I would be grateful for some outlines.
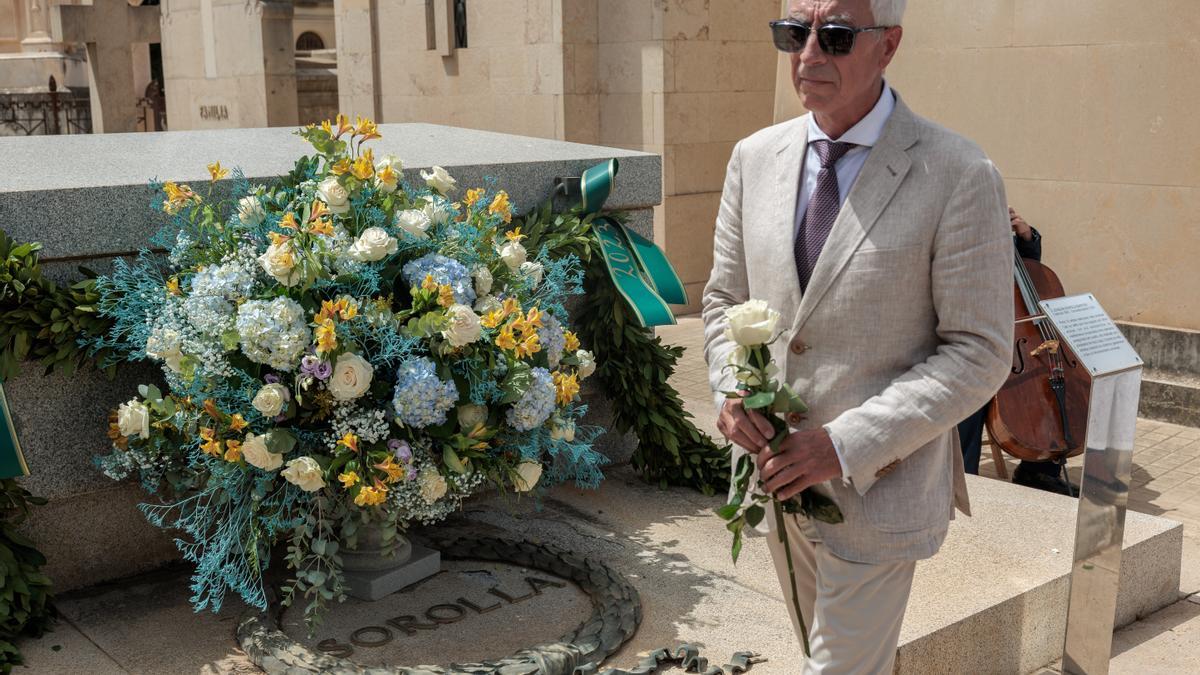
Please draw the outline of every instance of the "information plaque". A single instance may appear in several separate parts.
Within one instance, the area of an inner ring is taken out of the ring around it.
[[[1093,377],[1114,373],[1143,365],[1142,360],[1092,294],[1083,294],[1040,301],[1041,307],[1071,349]]]

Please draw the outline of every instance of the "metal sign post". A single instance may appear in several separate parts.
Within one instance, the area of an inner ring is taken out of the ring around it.
[[[1062,669],[1064,673],[1091,675],[1108,674],[1118,589],[1124,526],[1130,481],[1142,368],[1143,362],[1091,293],[1042,301],[1041,308],[1092,377],[1082,481],[1081,482]]]

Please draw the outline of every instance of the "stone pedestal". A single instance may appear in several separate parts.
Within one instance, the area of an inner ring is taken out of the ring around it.
[[[405,537],[397,532],[400,542],[394,548],[391,555],[385,555],[382,539],[382,529],[375,525],[360,531],[357,548],[341,550],[347,593],[352,597],[367,601],[376,601],[439,572],[441,560],[438,552],[422,546],[413,544]]]

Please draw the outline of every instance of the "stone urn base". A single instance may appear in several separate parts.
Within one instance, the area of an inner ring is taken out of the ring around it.
[[[441,569],[440,552],[419,545],[415,545],[397,531],[396,537],[399,541],[394,550],[394,555],[385,555],[382,540],[383,531],[381,525],[373,523],[360,530],[356,549],[344,549],[341,553],[346,591],[351,597],[367,601],[376,601],[410,585],[436,574]]]

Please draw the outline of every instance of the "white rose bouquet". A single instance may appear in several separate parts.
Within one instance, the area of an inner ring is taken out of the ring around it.
[[[586,487],[598,484],[604,458],[590,447],[601,429],[578,426],[580,384],[597,366],[568,326],[563,300],[582,291],[580,261],[525,250],[506,192],[471,188],[460,203],[447,200],[457,181],[441,166],[403,180],[403,163],[392,155],[377,161],[365,143],[381,137],[373,122],[339,118],[298,132],[316,151],[276,184],[253,186],[235,175],[235,200],[214,203],[184,184],[164,183],[162,208],[172,219],[159,238],[170,248],[166,266],[148,254],[135,265],[118,262],[112,275],[98,280],[99,312],[114,323],[102,346],[128,360],[160,362],[170,393],[148,386],[112,414],[113,453],[97,460],[115,480],[137,473],[148,490],[179,501],[145,508],[153,523],[184,528],[193,541],[179,545],[196,565],[196,607],[219,606],[226,588],[265,610],[262,578],[274,540],[290,537],[288,600],[305,596],[311,621],[326,601],[343,597],[338,549],[353,548],[361,525],[383,526],[385,542],[412,522],[432,524],[458,509],[464,499],[487,486],[522,494],[570,479]],[[216,163],[210,167],[214,183],[229,174]]]
[[[739,385],[739,390],[724,392],[728,399],[739,399],[746,410],[759,412],[769,421],[775,433],[769,442],[770,450],[777,450],[791,432],[781,415],[807,412],[807,405],[788,384],[777,381],[780,370],[770,357],[769,346],[777,337],[777,326],[781,316],[763,300],[751,299],[745,303],[727,308],[725,314],[728,323],[724,336],[736,345],[729,357],[726,367],[732,370]],[[784,513],[802,513],[811,518],[829,523],[843,522],[842,513],[832,500],[810,487],[783,503],[760,490],[751,491],[750,482],[754,474],[755,458],[753,454],[744,454],[733,471],[734,490],[729,503],[717,510],[717,514],[727,522],[727,528],[733,535],[731,554],[736,563],[742,547],[744,527],[756,527],[766,515],[765,505],[770,504],[779,524]],[[797,591],[794,584],[793,567],[785,528],[779,526],[776,533],[787,552],[789,576],[792,581],[792,600],[801,623],[805,654],[809,654],[807,634],[799,608]]]

